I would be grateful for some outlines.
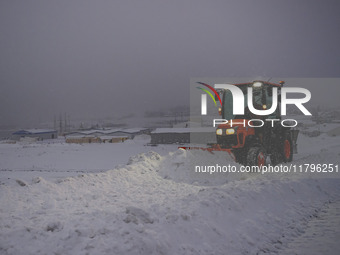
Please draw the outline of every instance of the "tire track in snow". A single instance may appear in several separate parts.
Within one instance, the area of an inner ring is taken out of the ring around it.
[[[283,255],[298,255],[302,254],[315,255],[323,254],[328,255],[336,255],[340,254],[340,245],[339,241],[340,235],[340,200],[335,203],[331,203],[316,216],[309,221],[305,230],[304,229],[304,233],[288,244],[288,247],[278,254]]]

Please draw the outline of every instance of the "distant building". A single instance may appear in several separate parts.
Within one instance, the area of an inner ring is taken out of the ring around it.
[[[11,138],[14,140],[19,140],[22,138],[28,137],[31,138],[36,138],[37,140],[52,139],[56,139],[57,137],[57,130],[51,129],[27,129],[25,130],[20,130],[13,133],[12,134]]]
[[[136,135],[147,134],[151,133],[149,129],[139,129],[135,128],[133,129],[107,129],[99,130],[101,129],[86,130],[82,130],[69,133],[65,136],[67,143],[103,143],[101,142],[110,143],[116,143],[123,142],[128,139],[133,139]]]
[[[151,132],[151,144],[170,144],[179,143],[177,144],[194,143],[201,144],[216,143],[216,136],[214,128],[206,127],[199,127],[197,128],[158,128]]]
[[[88,143],[119,143],[123,142],[129,138],[126,136],[95,136],[87,135],[85,136],[66,136],[66,143],[75,143],[79,144]]]
[[[336,127],[338,128],[335,128],[327,132],[328,135],[331,136],[340,136],[340,127]]]
[[[190,129],[188,128],[158,128],[152,132],[151,133],[151,144],[161,144],[186,143],[190,143]]]

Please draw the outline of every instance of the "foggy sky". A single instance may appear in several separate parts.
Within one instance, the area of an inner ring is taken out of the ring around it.
[[[0,124],[12,123],[20,125],[28,121],[53,121],[53,115],[66,112],[73,117],[80,116],[94,117],[116,116],[122,114],[189,104],[189,77],[340,77],[340,28],[340,1],[271,1],[107,1],[61,0],[55,1],[39,0],[1,0],[0,5]],[[323,101],[329,101],[333,93],[315,87]],[[331,104],[339,105],[338,100]]]

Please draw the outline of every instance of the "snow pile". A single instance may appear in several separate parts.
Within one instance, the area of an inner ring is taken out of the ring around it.
[[[239,170],[240,165],[234,161],[228,153],[221,151],[208,152],[201,150],[184,150],[180,149],[174,152],[170,152],[168,157],[164,159],[162,166],[160,170],[160,175],[164,178],[173,180],[177,182],[190,183],[188,184],[208,186],[225,184],[229,181],[245,179],[251,175],[244,173],[235,173],[220,170],[223,167],[234,166]],[[215,167],[216,172],[212,173],[208,171],[210,166]],[[216,166],[221,167],[218,173]]]
[[[191,174],[190,165],[213,162],[224,159],[223,164],[227,162],[224,155],[179,150],[166,156],[161,156],[155,152],[142,153],[130,158],[128,164],[103,173],[87,174],[51,182],[39,177],[30,182],[20,180],[0,185],[0,254],[164,254],[259,254],[278,250],[283,245],[302,233],[305,225],[323,206],[340,195],[339,179],[299,179],[276,177],[269,178],[259,175],[243,180],[229,182],[228,175],[218,174],[218,178],[205,182],[212,176],[200,178]]]
[[[123,143],[79,144],[68,144],[61,141],[50,143],[44,141],[35,143],[25,144],[21,143],[13,144],[0,144],[0,182],[8,183],[8,178],[14,179],[18,177],[23,180],[28,182],[34,177],[39,176],[49,180],[71,176],[76,176],[82,173],[90,173],[103,172],[111,169],[118,165],[125,165],[128,161],[130,156],[149,151],[150,147],[144,145],[150,141],[150,136],[144,135],[136,136],[133,140],[128,140]],[[161,146],[153,147],[153,150],[162,155],[168,154],[169,150],[173,150],[177,149],[177,145],[170,145],[166,146]]]

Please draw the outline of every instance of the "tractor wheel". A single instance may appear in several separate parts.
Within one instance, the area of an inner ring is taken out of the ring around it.
[[[282,163],[291,162],[293,158],[293,146],[292,141],[289,135],[286,135],[284,139],[278,144],[276,149],[270,156],[271,163],[272,165],[276,165]]]
[[[237,150],[233,151],[234,157],[235,157],[235,161],[240,164],[245,165],[247,160],[247,154],[246,150],[242,149],[244,150]]]
[[[270,155],[271,165],[273,165],[274,166],[279,164],[283,162],[282,156],[281,153],[277,152],[279,151],[275,151]]]
[[[284,147],[281,149],[282,153],[283,162],[291,162],[293,158],[293,146],[292,142],[291,137],[287,135],[283,141],[282,147]]]
[[[261,147],[252,147],[248,150],[247,159],[247,164],[251,166],[262,166],[266,164],[266,154],[263,148]]]

